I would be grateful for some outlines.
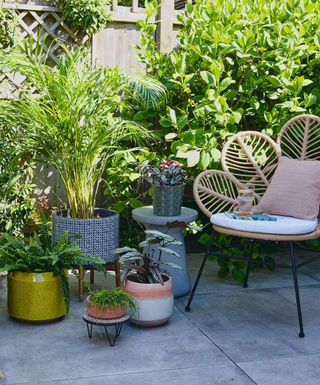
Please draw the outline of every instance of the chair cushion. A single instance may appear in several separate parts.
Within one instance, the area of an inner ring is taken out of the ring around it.
[[[254,209],[255,211],[278,215],[289,216],[307,220],[313,220],[317,218],[319,212],[320,196],[320,161],[290,159],[286,157],[281,157],[278,166],[266,191],[258,204]]]
[[[247,232],[261,233],[272,234],[297,235],[311,233],[316,229],[318,222],[317,220],[304,220],[291,217],[282,216],[276,215],[272,215],[272,217],[276,218],[276,221],[254,220],[243,220],[235,219],[231,218],[223,213],[219,213],[211,216],[210,220],[212,224],[230,229]]]

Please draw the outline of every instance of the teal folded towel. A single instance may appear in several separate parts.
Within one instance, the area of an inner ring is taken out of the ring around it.
[[[226,213],[224,214],[230,218],[240,220],[262,221],[277,221],[277,218],[276,218],[264,213],[254,213],[249,216],[244,216],[237,214],[239,213],[232,212],[230,213]]]

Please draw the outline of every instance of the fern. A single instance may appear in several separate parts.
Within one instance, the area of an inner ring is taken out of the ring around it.
[[[0,271],[14,271],[42,273],[47,272],[53,272],[58,278],[59,282],[65,301],[67,312],[69,311],[70,298],[68,277],[66,271],[80,265],[89,264],[98,270],[104,270],[104,261],[101,259],[87,256],[84,251],[73,243],[69,241],[67,232],[64,233],[57,244],[52,244],[51,239],[51,235],[46,224],[42,223],[39,234],[29,238],[19,238],[13,235],[3,234],[0,238]]]

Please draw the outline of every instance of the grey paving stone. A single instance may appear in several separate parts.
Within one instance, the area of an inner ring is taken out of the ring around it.
[[[259,385],[316,385],[320,383],[320,355],[316,354],[317,355],[302,356],[290,357],[273,359],[240,364],[240,367]]]
[[[65,321],[46,325],[30,325],[9,320],[6,314],[6,278],[0,276],[0,370],[6,374],[7,380],[0,379],[0,385],[102,385],[125,384],[154,385],[166,383],[173,385],[252,385],[317,385],[319,376],[318,364],[320,356],[320,320],[318,316],[320,309],[320,259],[311,265],[305,266],[299,274],[306,338],[298,339],[298,326],[291,272],[281,269],[273,273],[263,270],[252,272],[249,289],[244,289],[232,279],[222,280],[217,279],[217,264],[209,261],[190,313],[183,312],[187,297],[176,299],[176,309],[170,323],[160,328],[142,328],[126,325],[116,346],[110,348],[101,329],[96,329],[92,341],[87,338],[85,326],[81,319],[85,306],[77,301],[77,278],[71,277],[72,302],[70,315]],[[113,288],[114,283],[113,277],[97,274],[95,287]],[[195,278],[202,256],[192,254],[189,258],[191,275]],[[248,376],[233,364],[231,359],[238,363]]]
[[[266,269],[255,269],[250,273],[248,289],[276,288],[277,287],[291,286],[293,283],[292,272],[288,269],[278,268],[274,273]],[[216,262],[208,260],[198,286],[197,293],[213,293],[228,290],[236,290],[242,286],[230,277],[222,279],[218,279],[218,266]],[[320,280],[320,259],[319,257],[318,269],[314,262],[303,270],[299,271],[299,281],[300,285],[318,284]],[[199,254],[192,254],[188,256],[190,275],[191,275],[192,283],[195,281],[199,268],[203,258],[203,255]],[[289,263],[288,255],[283,257],[280,257],[281,262],[285,263]]]
[[[319,299],[320,285],[301,286],[301,295],[306,337],[302,339],[298,338],[298,323],[294,292],[293,288],[249,290],[241,288],[237,291],[196,295],[190,313],[184,314],[207,335],[229,356],[237,362],[299,354],[320,352],[320,320],[319,316],[320,310],[320,303]],[[177,306],[183,311],[186,299],[178,299]]]
[[[228,364],[220,365],[221,364],[208,367],[199,367],[175,370],[167,370],[137,373],[131,373],[119,375],[113,375],[85,378],[72,379],[30,383],[22,383],[25,385],[110,385],[125,385],[129,384],[140,385],[163,385],[163,384],[178,385],[251,385],[255,384],[246,375],[233,364]],[[9,383],[6,385],[19,385]]]
[[[170,322],[162,327],[149,329],[125,325],[116,346],[112,348],[108,345],[104,333],[101,329],[95,329],[93,339],[88,340],[85,324],[80,318],[84,311],[84,304],[80,304],[75,300],[71,305],[71,313],[66,321],[44,325],[31,325],[9,320],[1,311],[0,316],[1,334],[0,367],[5,373],[9,383],[30,382],[50,380],[61,378],[99,376],[132,372],[182,368],[228,362],[224,354],[214,345],[178,311],[175,312]]]

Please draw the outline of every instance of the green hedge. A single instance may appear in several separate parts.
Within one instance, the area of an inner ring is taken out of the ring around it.
[[[1,125],[0,128],[0,234],[3,232],[18,232],[22,230],[28,219],[34,207],[35,201],[31,196],[35,186],[31,182],[33,178],[33,167],[28,160],[28,156],[24,150],[25,143],[18,130]]]
[[[275,137],[282,125],[292,116],[307,112],[320,115],[320,70],[320,1],[294,0],[273,1],[255,0],[197,0],[195,5],[188,4],[187,10],[180,18],[182,25],[178,37],[177,47],[172,53],[164,54],[159,52],[153,38],[155,27],[150,18],[140,24],[143,34],[140,47],[140,58],[148,67],[148,72],[153,74],[166,85],[169,91],[169,100],[167,110],[163,110],[157,119],[162,127],[161,136],[167,141],[167,145],[158,147],[159,156],[168,155],[184,158],[186,163],[196,173],[209,167],[219,167],[220,150],[227,137],[238,131],[250,129],[262,131]],[[156,12],[158,2],[152,1],[148,7],[149,17]]]

